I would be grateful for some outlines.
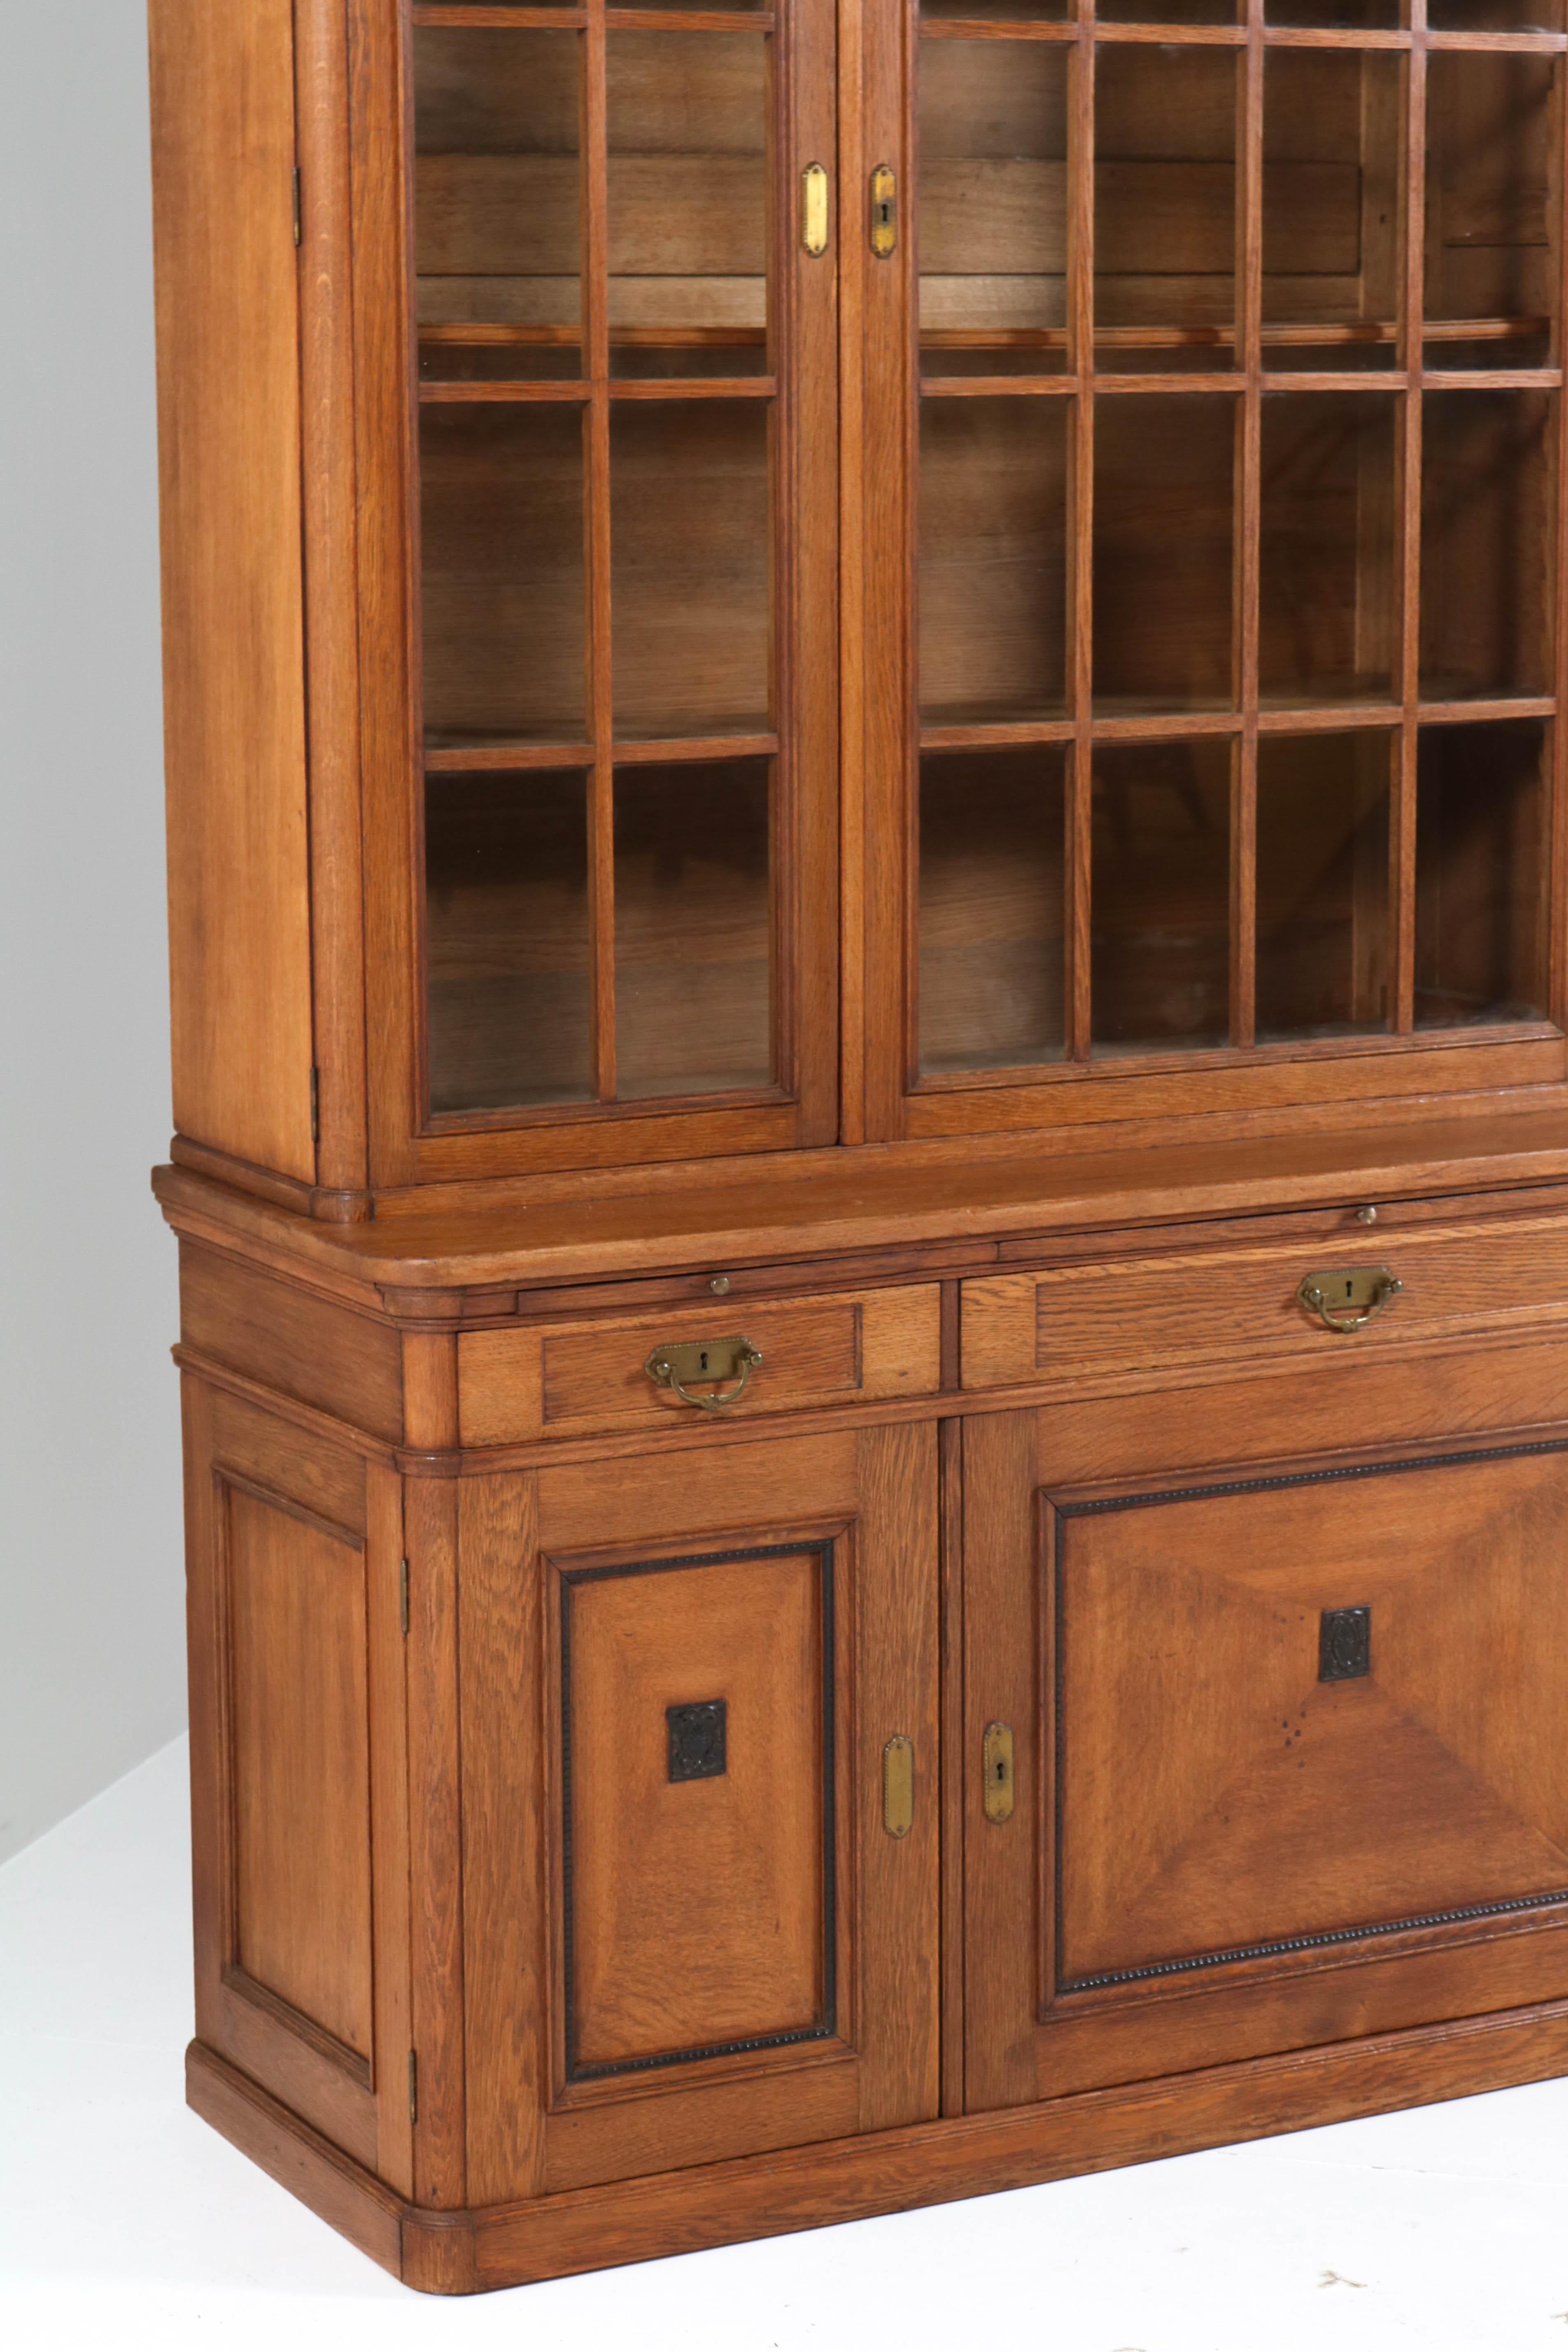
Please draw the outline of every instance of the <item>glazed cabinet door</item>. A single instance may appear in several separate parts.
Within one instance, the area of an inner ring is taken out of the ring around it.
[[[363,674],[370,933],[373,1157],[382,1181],[584,1166],[827,1141],[837,1133],[837,261],[834,250],[835,20],[830,0],[682,16],[638,6],[489,10],[357,0],[356,273],[368,477],[362,481],[370,663]]]
[[[731,1444],[463,1481],[458,1524],[467,2201],[478,2205],[921,2120],[937,2107],[936,1473],[934,1430],[915,1425],[759,1444]]]
[[[991,9],[931,0],[912,11],[868,11],[866,187],[880,163],[894,192],[889,230],[865,260],[867,1132],[924,1137],[1563,1077],[1561,604],[1563,8],[1410,7],[1292,0],[1021,0]]]
[[[1500,1351],[1346,1360],[1332,1374],[1268,1371],[970,1421],[964,1428],[966,2104],[976,2111],[1552,2000],[1568,1995],[1568,1774],[1560,1737],[1568,1678],[1568,1390],[1555,1342]]]

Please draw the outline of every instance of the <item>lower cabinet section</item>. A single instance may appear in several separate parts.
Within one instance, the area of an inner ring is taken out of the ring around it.
[[[989,2188],[1551,2073],[1568,2058],[1568,1362],[1555,1339],[1362,1351],[1349,1334],[1334,1362],[1151,1369],[1098,1394],[866,1427],[691,1427],[505,1464],[458,1450],[407,1454],[217,1373],[185,1381],[198,2018],[191,2094],[203,2111],[399,2273],[432,2287],[494,2284]]]
[[[970,1421],[963,1434],[968,1753],[977,1768],[1005,1724],[1012,1755],[1010,1811],[975,1769],[966,1823],[966,2104],[974,2111],[1560,1998],[1568,1993],[1568,1770],[1560,1733],[1568,1656],[1568,1423],[1542,1426],[1529,1409],[1550,1397],[1526,1351],[1490,1362],[1490,1412],[1468,1410],[1475,1364],[1406,1363],[1404,1403],[1337,1381],[1338,1448],[1326,1452],[1296,1379],[1262,1380]],[[1509,1381],[1521,1383],[1517,1426],[1467,1428],[1507,1410]]]
[[[458,1639],[464,1871],[468,2199],[479,2204],[913,2122],[938,2108],[936,1438],[931,1425],[908,1425],[463,1481],[458,1498]],[[888,1745],[913,1750],[913,1802],[907,1829],[889,1831],[884,1799]]]

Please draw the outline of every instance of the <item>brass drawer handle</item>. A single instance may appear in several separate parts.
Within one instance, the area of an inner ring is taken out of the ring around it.
[[[763,1353],[743,1337],[681,1343],[658,1348],[644,1365],[647,1375],[656,1387],[670,1389],[683,1402],[708,1412],[718,1412],[736,1403],[744,1393],[752,1372],[763,1365]],[[717,1395],[691,1394],[689,1383],[736,1381],[736,1385]]]
[[[1326,1328],[1342,1333],[1356,1332],[1373,1320],[1403,1291],[1403,1284],[1385,1265],[1362,1269],[1336,1269],[1305,1276],[1296,1295],[1308,1312],[1318,1314]]]

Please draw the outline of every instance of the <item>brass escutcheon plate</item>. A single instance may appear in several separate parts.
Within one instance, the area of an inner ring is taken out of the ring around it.
[[[1013,1815],[1015,1793],[1014,1761],[1014,1736],[1010,1726],[996,1720],[986,1727],[983,1741],[984,1809],[987,1821],[994,1825],[1005,1824]]]

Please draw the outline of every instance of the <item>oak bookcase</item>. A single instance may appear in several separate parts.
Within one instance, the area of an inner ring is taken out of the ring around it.
[[[195,2107],[367,2252],[415,2285],[457,2293],[919,2203],[1568,2070],[1568,845],[1563,0],[804,0],[678,8],[591,0],[152,0],[176,1139],[155,1189],[181,1246],[196,1898]]]

